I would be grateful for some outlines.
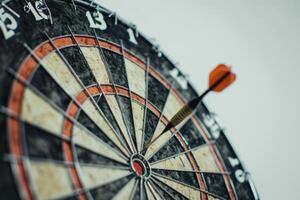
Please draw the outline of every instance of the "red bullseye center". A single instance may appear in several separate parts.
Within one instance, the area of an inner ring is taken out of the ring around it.
[[[135,172],[140,176],[141,176],[143,175],[145,171],[144,166],[142,162],[138,160],[134,160],[136,161],[133,161],[133,166],[132,166]]]

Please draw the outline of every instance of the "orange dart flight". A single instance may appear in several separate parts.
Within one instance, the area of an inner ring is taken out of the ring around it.
[[[230,67],[227,66],[223,64],[219,64],[210,74],[209,79],[209,89],[214,91],[216,92],[220,92],[222,91],[232,83],[236,80],[236,75],[232,72],[231,71]],[[225,76],[223,79],[222,77],[225,75]],[[227,74],[228,72],[228,76]]]
[[[202,100],[210,91],[221,92],[236,80],[236,75],[232,72],[230,67],[229,67],[224,64],[220,64],[210,73],[209,78],[209,86],[207,90],[201,95],[197,97],[190,101],[181,108],[172,118],[163,131],[160,135],[161,135],[167,131],[181,123],[187,117],[194,111]]]

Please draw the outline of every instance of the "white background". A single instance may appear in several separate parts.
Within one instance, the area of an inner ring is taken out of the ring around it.
[[[188,75],[190,80],[199,92],[203,91],[207,86],[207,77],[209,72],[216,64],[223,62],[232,65],[238,79],[230,88],[220,94],[210,94],[205,100],[209,108],[217,113],[228,130],[228,137],[251,173],[261,198],[266,200],[293,199],[300,199],[300,178],[299,174],[300,166],[299,145],[300,133],[299,129],[300,95],[300,0],[268,0],[264,1],[252,0],[245,1],[237,0],[150,0],[98,0],[100,4],[111,10],[116,12],[122,17],[136,24],[140,30],[148,36],[156,38],[162,48],[175,62],[179,62],[179,68]]]

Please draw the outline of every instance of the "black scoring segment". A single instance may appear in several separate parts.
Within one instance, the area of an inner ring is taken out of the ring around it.
[[[31,81],[31,85],[44,95],[52,102],[64,110],[66,110],[68,105],[71,100],[70,98],[65,92],[59,85],[50,75],[43,67],[39,66],[33,77]]]
[[[204,173],[203,175],[205,180],[208,191],[213,194],[217,195],[224,198],[225,199],[230,199],[225,182],[222,174]]]
[[[148,100],[153,104],[154,104],[161,112],[166,102],[168,96],[169,90],[162,85],[159,81],[150,74],[149,73],[148,88]]]
[[[106,143],[115,149],[120,150],[105,134],[91,119],[87,116],[84,112],[80,111],[77,121],[85,127],[92,133],[105,143]]]
[[[80,163],[97,164],[105,166],[124,166],[123,164],[106,157],[98,154],[83,147],[81,147],[77,145],[75,145],[76,149],[76,152],[78,160]]]
[[[62,148],[62,139],[42,129],[32,125],[25,123],[24,124],[25,136],[29,157],[48,159],[55,160],[60,160],[60,161],[64,160]]]
[[[0,170],[3,176],[1,176],[0,181],[0,199],[9,199],[16,200],[20,199],[18,192],[17,186],[15,182],[14,183],[15,178],[14,174],[12,172],[12,168],[10,163],[8,162],[0,162]]]
[[[201,135],[200,131],[199,130],[195,125],[191,119],[189,120],[188,120],[180,130],[181,135],[185,138],[186,141],[190,148],[194,148],[202,145],[205,144],[205,140],[204,139]]]
[[[141,183],[142,179],[136,179],[137,183],[137,187],[136,187],[135,191],[132,192],[134,192],[132,200],[140,200],[141,198],[140,181]]]
[[[76,46],[70,46],[72,47],[67,47],[60,50],[61,52],[76,74],[80,79],[85,86],[94,85],[92,84],[97,84],[95,77],[94,77],[90,67],[86,65],[85,59],[81,53],[79,48]]]
[[[93,198],[99,200],[104,200],[111,199],[124,187],[125,187],[128,182],[132,179],[134,175],[130,175],[128,176],[127,176],[117,180],[105,185],[99,187],[94,189],[90,190],[90,192]]]
[[[141,199],[145,199],[148,200],[149,198],[147,196],[146,190],[144,182],[142,182],[141,191],[141,195],[142,195]]]
[[[178,192],[161,181],[156,178],[153,178],[156,180],[152,182],[158,187],[155,188],[159,188],[161,189],[160,191],[164,198],[165,199],[169,199],[174,200],[172,199],[179,200],[188,200],[188,199]],[[171,199],[170,197],[171,195]]]
[[[6,117],[0,113],[0,128],[1,126],[0,131],[0,147],[1,145],[0,152],[0,156],[3,157],[3,155],[8,153],[9,149],[8,150],[8,145],[6,137],[7,137],[6,121]]]
[[[105,49],[103,49],[103,53],[110,72],[111,72],[112,77],[111,77],[114,84],[122,86],[126,88],[128,88],[128,83],[126,74],[126,70],[122,55],[117,54]]]
[[[172,199],[171,195],[170,195],[164,191],[160,186],[159,188],[159,185],[153,181],[151,181],[153,188],[159,195],[161,198],[161,199],[165,199],[168,200]]]
[[[116,97],[120,100],[120,104],[122,113],[124,117],[125,122],[129,130],[129,132],[133,141],[135,145],[136,146],[137,146],[137,142],[136,137],[134,123],[133,117],[131,100],[129,98],[121,96]]]
[[[177,136],[172,136],[167,142],[160,150],[155,153],[149,161],[150,163],[159,160],[178,154],[182,152],[184,152],[184,150],[180,143],[176,137]]]
[[[144,147],[148,145],[150,142],[153,136],[155,130],[157,126],[159,119],[155,114],[148,109],[147,108],[146,115],[146,119],[147,119],[145,124],[144,137],[144,143],[143,145]],[[145,153],[145,149],[142,153],[144,154]]]
[[[103,95],[100,97],[98,96],[96,101],[99,107],[102,111],[115,130],[119,136],[121,136],[124,141],[126,141],[124,135],[123,135],[121,130],[114,116],[104,95]]]
[[[152,169],[152,171],[156,173],[167,177],[178,181],[182,183],[189,184],[187,185],[193,186],[197,188],[199,188],[199,184],[197,178],[196,173],[192,172],[182,171],[171,170],[157,169]]]

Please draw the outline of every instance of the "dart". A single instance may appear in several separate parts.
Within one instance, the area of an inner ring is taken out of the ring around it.
[[[208,93],[212,91],[217,92],[221,92],[236,80],[236,75],[232,72],[230,67],[229,67],[224,64],[219,64],[218,66],[213,69],[210,73],[209,78],[209,85],[208,89],[199,96],[193,99],[186,104],[172,117],[170,121],[160,135],[155,138],[148,146],[149,146],[153,143],[163,134],[169,130],[173,127],[175,127],[187,118],[195,110],[202,100]]]

